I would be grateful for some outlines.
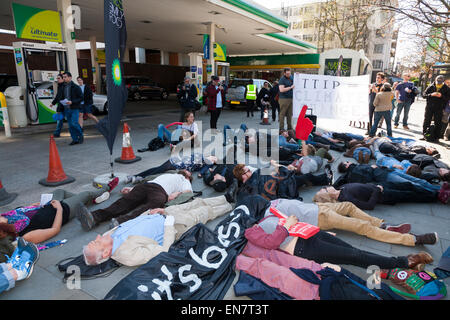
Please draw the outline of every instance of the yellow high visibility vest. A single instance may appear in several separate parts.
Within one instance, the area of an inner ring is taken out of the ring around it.
[[[247,85],[247,89],[246,98],[248,100],[256,100],[257,96],[256,91],[256,85],[252,84],[248,84],[250,85]]]

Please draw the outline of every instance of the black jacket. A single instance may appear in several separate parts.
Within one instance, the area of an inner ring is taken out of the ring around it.
[[[82,93],[81,88],[72,81],[71,81],[69,85],[71,86],[71,98],[72,104],[70,105],[70,109],[80,109],[80,105],[84,98]],[[64,100],[64,86],[62,85],[58,87],[58,91],[56,96],[52,103],[53,104],[59,103],[60,101]]]
[[[292,199],[299,199],[299,195],[294,176],[295,172],[287,170],[286,168],[280,167],[278,175],[261,175],[261,169],[256,170],[249,179],[238,189],[238,202],[247,196],[260,194],[265,200],[274,200],[279,198]]]
[[[195,107],[195,100],[197,97],[197,90],[196,86],[192,84],[190,85],[188,90],[186,90],[186,88],[185,84],[183,84],[179,86],[179,90],[177,94],[177,97],[181,106],[185,109],[194,109]]]
[[[445,83],[443,86],[439,91],[442,95],[441,99],[430,95],[433,93],[438,91],[437,90],[436,84],[431,84],[425,91],[423,95],[424,99],[425,97],[427,101],[427,106],[429,106],[433,108],[440,108],[444,109],[450,98],[450,89]]]
[[[87,106],[93,105],[93,93],[90,87],[91,86],[85,85],[84,90],[84,98],[83,96],[84,105]]]
[[[394,170],[383,167],[378,167],[374,168],[370,165],[366,164],[355,165],[357,164],[351,164],[347,171],[344,175],[340,176],[333,185],[333,187],[338,188],[343,185],[349,183],[368,183],[372,182],[381,183],[385,182],[388,174]]]

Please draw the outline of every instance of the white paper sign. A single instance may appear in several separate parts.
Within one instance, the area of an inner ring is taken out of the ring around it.
[[[40,205],[43,206],[47,204],[51,201],[52,201],[53,195],[54,194],[41,194],[41,196]]]
[[[295,73],[294,77],[293,102],[293,119],[297,119],[301,109],[306,105],[313,110],[313,114],[320,118],[327,118],[351,120],[368,120],[369,91],[370,75],[357,76],[351,77],[340,77],[320,75]]]

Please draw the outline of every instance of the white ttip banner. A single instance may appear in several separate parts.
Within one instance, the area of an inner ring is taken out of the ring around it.
[[[327,118],[351,120],[367,120],[368,114],[370,75],[347,77],[340,77],[320,75],[295,73],[294,77],[293,102],[293,119],[297,119],[301,110],[304,105],[308,106],[318,118]]]

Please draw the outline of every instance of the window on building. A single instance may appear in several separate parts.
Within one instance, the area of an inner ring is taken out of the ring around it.
[[[385,44],[375,44],[374,48],[374,52],[375,54],[379,54],[383,53],[384,45]]]
[[[303,36],[303,40],[306,41],[312,42],[313,40],[313,35],[311,34],[304,34]]]
[[[378,69],[382,70],[383,68],[383,61],[381,60],[373,60],[373,67],[374,69]]]
[[[385,34],[383,30],[379,29],[377,29],[376,32],[376,37],[379,38],[384,38],[385,36]]]
[[[306,20],[308,21],[304,21],[303,24],[303,28],[313,28],[314,26],[314,20]]]

